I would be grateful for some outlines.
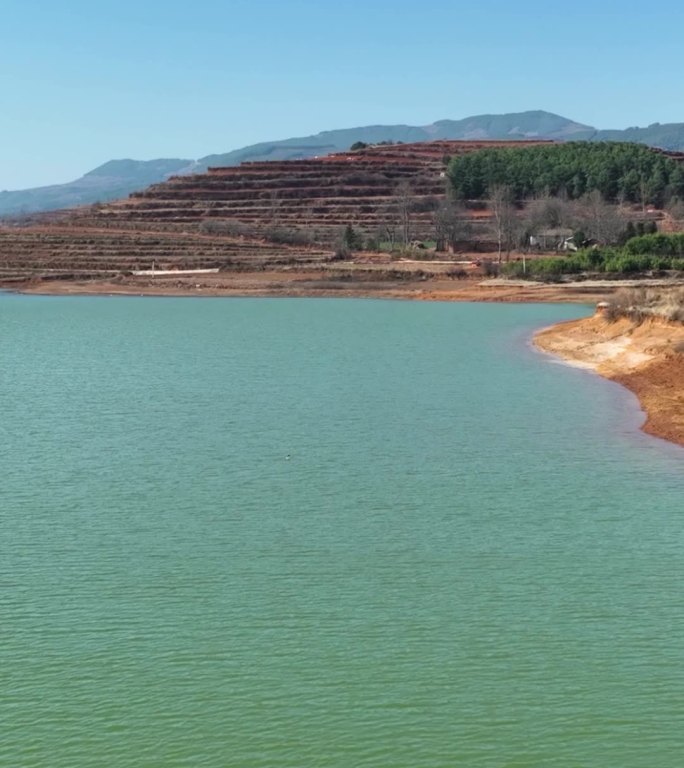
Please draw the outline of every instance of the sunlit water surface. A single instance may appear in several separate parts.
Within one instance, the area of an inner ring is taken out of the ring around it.
[[[0,468],[0,766],[83,766],[400,767],[569,766],[673,768],[684,765],[684,451],[639,433],[641,415],[631,394],[593,375],[557,364],[528,345],[533,328],[589,312],[587,308],[545,305],[507,306],[336,300],[250,300],[0,297]]]

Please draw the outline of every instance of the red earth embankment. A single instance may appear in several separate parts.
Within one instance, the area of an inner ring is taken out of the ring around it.
[[[647,416],[643,429],[650,434],[684,445],[684,325],[651,318],[639,324],[625,317],[611,323],[599,313],[594,317],[560,324],[536,334],[535,342],[541,349],[592,370],[627,387],[636,394]]]

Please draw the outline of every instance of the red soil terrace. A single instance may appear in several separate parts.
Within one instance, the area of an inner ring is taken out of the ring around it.
[[[30,226],[0,227],[0,282],[13,283],[28,279],[104,279],[142,269],[178,269],[219,268],[222,272],[272,269],[304,269],[332,261],[335,243],[346,224],[382,240],[388,224],[397,225],[398,190],[405,181],[410,185],[412,238],[429,240],[434,234],[433,211],[446,194],[446,158],[488,147],[517,147],[553,143],[546,141],[438,141],[407,144],[382,145],[310,159],[245,163],[236,167],[210,168],[206,173],[174,177],[112,203],[34,216]],[[471,210],[474,240],[486,247],[488,215],[486,211]]]

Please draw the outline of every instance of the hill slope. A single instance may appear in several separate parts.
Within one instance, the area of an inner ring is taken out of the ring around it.
[[[126,196],[131,192],[157,182],[184,171],[194,169],[194,161],[183,159],[159,159],[151,161],[112,160],[87,173],[83,177],[68,183],[17,191],[0,191],[0,216],[58,209],[93,203],[99,201],[104,202]]]
[[[530,111],[500,115],[481,115],[458,120],[442,120],[423,127],[404,125],[384,126],[380,125],[328,131],[310,136],[256,144],[226,153],[209,155],[196,161],[181,159],[142,161],[124,160],[108,162],[77,180],[66,184],[0,193],[0,216],[50,210],[116,199],[163,181],[171,175],[204,171],[210,166],[234,166],[246,161],[279,161],[291,159],[304,159],[346,150],[355,142],[375,143],[386,140],[405,143],[435,140],[516,140],[520,139],[593,140],[633,141],[669,150],[684,150],[684,123],[654,124],[646,128],[629,128],[625,130],[600,130],[545,111]]]
[[[147,228],[239,234],[254,238],[332,246],[339,237],[340,230],[351,223],[361,232],[379,239],[396,237],[399,224],[398,191],[403,182],[411,187],[404,192],[404,204],[411,207],[411,236],[428,239],[433,229],[434,212],[447,191],[444,158],[476,152],[485,146],[528,147],[541,141],[528,139],[523,141],[461,141],[447,140],[372,146],[359,151],[335,153],[315,158],[252,162],[237,166],[216,166],[201,174],[183,174],[95,210],[83,209],[71,214],[71,221],[97,228]]]

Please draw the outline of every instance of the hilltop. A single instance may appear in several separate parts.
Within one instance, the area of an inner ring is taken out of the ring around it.
[[[394,125],[378,125],[326,131],[314,135],[260,143],[225,153],[211,154],[197,160],[171,159],[145,161],[123,160],[110,161],[70,183],[24,190],[0,192],[0,217],[40,211],[47,211],[117,199],[178,174],[203,172],[211,166],[236,166],[245,161],[270,161],[301,160],[347,150],[355,142],[375,143],[386,141],[409,143],[439,140],[514,140],[533,139],[610,141],[632,141],[667,150],[684,150],[684,123],[664,124],[655,123],[646,128],[629,128],[625,130],[600,130],[548,112],[538,110],[518,113],[473,116],[460,120],[441,120],[426,126]]]

